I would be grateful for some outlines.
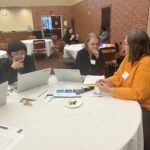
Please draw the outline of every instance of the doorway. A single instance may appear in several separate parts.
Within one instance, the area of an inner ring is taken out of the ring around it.
[[[50,35],[57,35],[58,38],[61,38],[62,36],[62,29],[61,20],[61,16],[42,16],[41,18],[42,26],[43,34],[45,38],[50,37],[52,36]]]
[[[101,21],[102,19],[101,24],[101,29],[100,29],[101,31],[102,27],[106,28],[107,31],[110,32],[110,21],[111,11],[111,7],[104,7],[106,8],[102,8],[102,13],[101,11],[102,15]]]

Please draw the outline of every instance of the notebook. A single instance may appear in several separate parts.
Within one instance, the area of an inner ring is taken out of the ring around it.
[[[21,92],[27,90],[40,86],[47,84],[48,84],[49,76],[50,78],[50,73],[51,69],[49,68],[45,69],[44,69],[28,73],[24,74],[18,74],[17,90],[17,92]]]
[[[6,103],[7,97],[8,83],[9,82],[5,82],[1,84],[0,85],[0,106],[4,105]]]
[[[54,69],[54,72],[58,81],[65,81],[78,82],[82,82],[82,77],[79,70],[75,69]]]
[[[87,75],[85,78],[84,83],[83,81],[83,85],[90,86],[95,86],[96,85],[96,81],[101,80],[99,79],[103,79],[106,77],[104,75],[100,76],[94,75]]]

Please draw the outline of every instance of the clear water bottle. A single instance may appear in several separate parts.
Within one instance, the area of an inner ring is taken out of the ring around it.
[[[51,94],[53,94],[57,87],[57,79],[55,75],[51,75],[50,80],[49,78],[50,91]],[[51,93],[51,92],[52,92],[53,93]]]

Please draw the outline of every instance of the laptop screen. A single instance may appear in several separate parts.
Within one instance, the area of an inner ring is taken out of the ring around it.
[[[0,106],[4,105],[6,103],[7,97],[8,83],[9,82],[5,82],[1,84],[0,85]]]
[[[82,82],[82,77],[79,70],[77,69],[54,69],[54,72],[59,82],[60,81],[67,81],[78,82]]]
[[[50,73],[51,69],[49,68],[45,68],[47,69],[44,69],[28,73],[24,74],[18,74],[18,80],[17,91],[20,92],[31,89],[37,87],[47,84],[50,76]]]

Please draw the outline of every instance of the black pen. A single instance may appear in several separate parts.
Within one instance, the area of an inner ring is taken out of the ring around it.
[[[46,90],[36,97],[39,97],[46,93],[48,90],[49,89]]]
[[[3,129],[7,130],[8,128],[9,127],[1,126],[0,127],[2,129]]]
[[[16,132],[20,133],[24,130],[22,129],[20,129]]]
[[[48,94],[43,98],[45,99],[49,96],[53,96],[53,94]]]

